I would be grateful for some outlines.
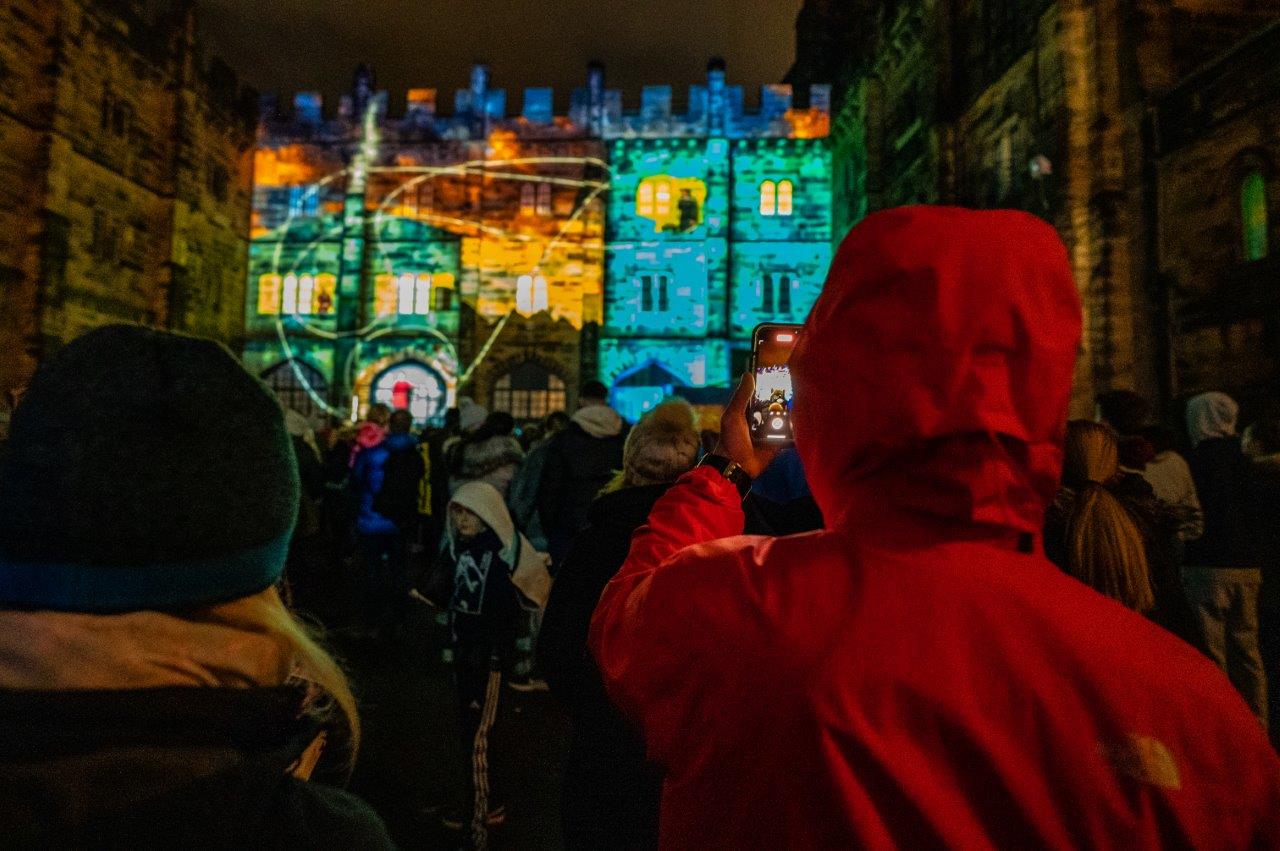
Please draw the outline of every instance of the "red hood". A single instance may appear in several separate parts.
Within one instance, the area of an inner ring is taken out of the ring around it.
[[[1070,389],[1081,324],[1079,301],[1063,243],[1049,224],[1026,213],[919,206],[876,213],[855,227],[842,243],[792,359],[797,443],[812,490],[830,525],[883,524],[890,516],[930,519],[940,527],[980,525],[1033,533],[1041,529],[1044,509],[1057,490]]]

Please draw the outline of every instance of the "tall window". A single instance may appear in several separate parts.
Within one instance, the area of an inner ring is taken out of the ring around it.
[[[761,216],[789,216],[793,214],[794,191],[794,183],[790,180],[777,181],[767,180],[761,183],[759,209]]]
[[[670,213],[671,205],[671,184],[666,181],[659,181],[654,188],[654,194],[653,211],[655,216],[665,216]]]
[[[547,310],[549,306],[548,286],[546,278],[542,275],[522,275],[517,279],[516,298],[516,308],[518,312],[527,315]]]
[[[317,399],[322,400],[327,392],[327,383],[321,373],[307,363],[297,360],[287,360],[265,370],[261,376],[263,380],[273,391],[284,408],[295,410],[307,417],[323,412]]]
[[[777,214],[780,216],[788,216],[792,215],[793,207],[793,183],[789,180],[783,180],[778,183],[777,190]]]
[[[637,215],[644,217],[653,217],[654,213],[654,185],[649,182],[643,182],[638,186],[637,193]]]
[[[564,381],[536,362],[525,361],[498,379],[494,386],[492,397],[492,410],[508,412],[517,419],[527,419],[540,418],[554,411],[564,410],[567,402]]]
[[[777,212],[777,186],[775,182],[770,180],[765,180],[760,187],[760,214],[763,216],[774,216]]]
[[[789,314],[792,309],[792,292],[796,281],[791,275],[785,274],[764,273],[761,278],[761,295],[760,312],[766,314],[780,313]]]
[[[520,192],[520,213],[524,216],[531,216],[535,214],[536,208],[536,186],[531,182],[526,182],[522,184]]]
[[[1240,197],[1244,260],[1253,261],[1265,258],[1268,254],[1269,226],[1266,196],[1266,181],[1261,171],[1255,170],[1247,174],[1242,183]]]
[[[382,274],[375,277],[375,312],[378,317],[397,315],[406,316],[420,316],[429,314],[433,310],[451,310],[453,299],[454,277],[451,273],[420,273],[404,272],[396,275]]]
[[[282,276],[275,274],[264,274],[259,277],[257,296],[257,312],[261,315],[275,315],[280,313]]]
[[[666,312],[670,310],[669,297],[669,278],[665,275],[657,275],[658,293],[658,310],[661,312]]]
[[[550,216],[552,211],[552,188],[550,184],[546,183],[540,183],[537,187],[537,199],[536,210],[538,215],[543,216]]]

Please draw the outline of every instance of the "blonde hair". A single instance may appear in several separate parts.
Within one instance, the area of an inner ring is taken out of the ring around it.
[[[1066,514],[1065,533],[1066,571],[1104,594],[1137,611],[1147,611],[1155,606],[1143,536],[1137,524],[1121,502],[1103,485],[1117,475],[1119,468],[1118,442],[1115,434],[1108,426],[1078,419],[1069,423],[1066,438],[1063,477],[1064,484],[1077,492]]]
[[[187,619],[218,624],[269,638],[276,643],[291,661],[292,679],[300,680],[308,686],[306,712],[328,726],[336,726],[347,735],[347,770],[354,765],[360,742],[361,732],[356,702],[345,674],[337,661],[323,648],[315,631],[296,616],[284,605],[276,588],[272,586],[257,594],[202,609],[190,614]]]

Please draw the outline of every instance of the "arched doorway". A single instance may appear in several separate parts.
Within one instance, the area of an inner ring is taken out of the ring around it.
[[[610,392],[610,404],[628,421],[635,422],[646,412],[673,394],[676,388],[684,386],[684,381],[657,361],[649,360],[621,374],[615,382]]]
[[[312,421],[324,416],[325,412],[322,402],[328,391],[328,384],[323,375],[317,369],[302,361],[294,359],[285,361],[268,368],[261,373],[261,379],[275,393],[283,408],[295,410]]]
[[[437,371],[421,363],[406,361],[390,367],[378,375],[372,386],[372,402],[381,402],[394,410],[405,409],[410,411],[416,424],[421,425],[440,416],[443,412],[447,401],[445,380]]]
[[[534,361],[526,361],[519,364],[496,380],[492,394],[491,405],[492,410],[510,413],[516,420],[539,419],[552,412],[565,410],[567,400],[564,380]]]

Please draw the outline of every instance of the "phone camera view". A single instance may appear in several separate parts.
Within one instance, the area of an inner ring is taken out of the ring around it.
[[[790,443],[793,439],[792,420],[793,391],[788,362],[797,337],[797,330],[789,328],[771,327],[758,330],[756,338],[755,367],[756,391],[747,412],[749,426],[753,441],[760,443]]]

